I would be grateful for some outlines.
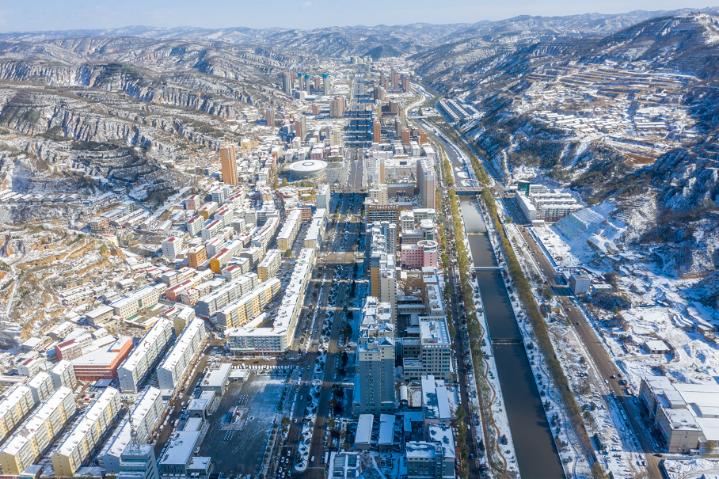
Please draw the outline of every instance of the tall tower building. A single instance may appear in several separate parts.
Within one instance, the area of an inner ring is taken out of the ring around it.
[[[395,353],[394,327],[391,317],[391,308],[389,304],[380,302],[376,297],[368,296],[365,302],[357,349],[357,363],[355,413],[371,413],[375,414],[394,410],[396,398],[394,381]]]
[[[417,161],[417,184],[420,202],[423,208],[435,208],[435,195],[436,179],[434,169],[432,163],[426,159],[421,159]]]
[[[222,179],[225,184],[236,185],[238,184],[236,155],[236,147],[233,145],[225,145],[220,148],[220,156]]]
[[[286,71],[282,73],[282,82],[283,90],[287,95],[291,95],[292,94],[293,82],[293,76],[291,71]]]
[[[381,141],[381,124],[380,120],[376,119],[375,119],[373,123],[373,142],[376,143],[380,143]]]

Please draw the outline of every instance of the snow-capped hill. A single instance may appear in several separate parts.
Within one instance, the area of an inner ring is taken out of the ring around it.
[[[717,73],[716,61],[718,53],[716,46],[719,42],[719,17],[705,13],[696,13],[686,15],[655,18],[641,23],[606,37],[597,44],[592,53],[590,60],[599,61],[610,59],[617,61],[644,61],[660,67],[672,69],[706,78],[714,77]]]

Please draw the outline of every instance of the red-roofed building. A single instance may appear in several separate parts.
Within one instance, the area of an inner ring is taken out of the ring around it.
[[[122,363],[128,355],[133,346],[132,338],[126,337],[119,339],[108,346],[86,354],[72,361],[74,371],[78,380],[85,381],[94,381],[100,379],[114,379],[117,375],[117,369]]]

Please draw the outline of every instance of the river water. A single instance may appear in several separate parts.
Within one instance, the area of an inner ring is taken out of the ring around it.
[[[522,478],[562,478],[564,474],[546,418],[517,323],[499,270],[489,270],[476,273],[487,320],[494,357],[520,472]],[[474,202],[469,200],[462,200],[461,209],[475,266],[497,266],[497,261],[493,253],[483,220]]]

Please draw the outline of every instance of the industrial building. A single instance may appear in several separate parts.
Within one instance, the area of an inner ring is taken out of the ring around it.
[[[674,453],[684,453],[693,451],[709,444],[716,444],[719,440],[719,418],[716,412],[719,408],[719,385],[714,382],[701,384],[675,383],[665,376],[648,376],[641,380],[639,397],[661,434],[668,451]]]

